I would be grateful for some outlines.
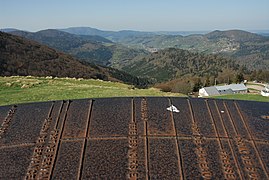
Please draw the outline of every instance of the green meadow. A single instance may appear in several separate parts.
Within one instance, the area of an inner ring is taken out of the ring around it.
[[[122,83],[105,81],[90,79],[61,78],[43,77],[44,78],[28,76],[27,77],[19,76],[12,76],[10,77],[0,77],[0,105],[18,104],[20,103],[35,102],[57,100],[77,99],[88,98],[96,98],[117,97],[156,96],[175,96],[177,97],[186,95],[175,93],[167,93],[163,92],[158,89],[154,88],[144,89],[138,89],[131,85],[127,85]]]
[[[229,94],[229,95],[213,96],[209,98],[224,99],[242,100],[254,101],[269,102],[269,97],[265,97],[260,95],[261,94]]]

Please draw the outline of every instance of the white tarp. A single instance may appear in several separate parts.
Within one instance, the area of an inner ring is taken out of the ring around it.
[[[180,112],[175,106],[171,105],[171,106],[167,108],[167,110],[173,112],[178,112],[176,113]]]

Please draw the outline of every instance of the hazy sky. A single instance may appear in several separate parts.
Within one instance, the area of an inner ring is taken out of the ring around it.
[[[250,30],[269,30],[269,0],[0,0],[0,28],[4,28],[11,27],[25,30],[36,31],[41,29],[54,28],[60,28],[76,26],[85,26],[97,28],[105,30],[118,30],[129,29],[147,31],[182,31],[217,30],[237,29]]]

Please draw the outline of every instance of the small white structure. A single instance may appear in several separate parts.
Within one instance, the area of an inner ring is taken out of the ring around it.
[[[205,87],[200,89],[199,91],[199,95],[200,97],[209,96],[221,95],[228,94],[243,93],[247,93],[247,87],[243,84],[229,84],[231,85],[217,86]]]
[[[173,105],[171,105],[171,106],[167,108],[167,110],[173,112],[178,112],[176,113],[181,112]]]
[[[261,90],[261,95],[267,97],[269,97],[269,86],[266,86],[264,90]]]

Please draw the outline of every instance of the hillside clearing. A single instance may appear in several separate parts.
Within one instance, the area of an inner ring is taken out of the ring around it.
[[[265,97],[260,95],[261,94],[229,94],[229,95],[213,96],[209,98],[224,99],[242,100],[255,101],[265,102],[269,102],[269,97]]]
[[[186,96],[178,93],[166,93],[154,88],[144,89],[138,89],[133,87],[133,86],[120,83],[105,81],[90,79],[60,78],[45,77],[41,78],[40,77],[24,76],[13,76],[9,77],[0,77],[0,105],[18,104],[20,103],[35,102],[56,100],[71,99],[94,98],[114,97],[143,96]]]

